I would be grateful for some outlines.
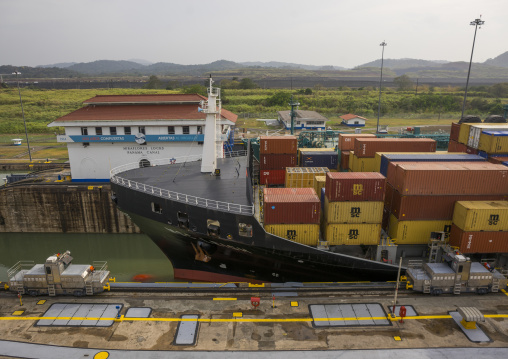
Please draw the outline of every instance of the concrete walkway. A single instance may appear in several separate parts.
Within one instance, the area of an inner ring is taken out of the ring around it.
[[[98,349],[84,349],[25,343],[0,340],[0,355],[13,357],[45,359],[91,358],[104,359],[108,358],[117,359],[149,359],[169,358],[176,359],[199,359],[203,358],[216,359],[258,359],[269,354],[270,358],[281,359],[334,359],[338,358],[345,359],[404,359],[435,358],[462,359],[466,358],[499,359],[508,355],[508,348],[450,348],[428,349],[400,349],[378,350],[351,350],[309,351],[194,351],[190,350],[184,351],[140,351],[112,350],[102,351]]]

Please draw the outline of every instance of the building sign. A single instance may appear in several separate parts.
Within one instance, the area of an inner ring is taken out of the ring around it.
[[[57,142],[66,142],[70,143],[74,142],[78,143],[89,142],[136,142],[136,135],[90,135],[86,136],[78,135],[57,135]],[[145,135],[146,142],[204,142],[204,134],[187,134],[185,135]]]

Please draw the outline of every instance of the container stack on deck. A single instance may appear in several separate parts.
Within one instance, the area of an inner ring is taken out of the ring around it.
[[[458,247],[462,253],[508,253],[508,201],[458,201],[455,205],[449,243],[453,246]]]
[[[378,173],[361,173],[329,172],[326,177],[324,201],[324,214],[322,224],[322,231],[324,239],[331,245],[375,245],[379,244],[383,211],[383,204],[386,181],[385,177]]]
[[[293,167],[297,165],[297,138],[294,136],[260,136],[260,183],[263,185],[283,185],[285,182],[285,171],[287,167]]]
[[[354,151],[354,142],[355,138],[359,138],[363,137],[370,138],[376,138],[375,134],[339,134],[338,143],[338,152],[340,163],[339,167],[341,171],[348,171],[349,167],[350,151]]]
[[[379,168],[376,164],[376,159],[375,157],[377,152],[436,152],[436,141],[431,139],[417,138],[355,138],[354,143],[354,151],[350,152],[349,165],[349,170],[353,172],[378,172]]]
[[[317,246],[319,239],[320,207],[320,201],[313,188],[264,188],[264,194],[263,213],[265,230],[270,233],[296,242],[308,245]]]
[[[490,162],[502,164],[508,160],[508,123],[452,123],[448,150],[451,152],[462,152],[476,154],[488,159]]]
[[[387,195],[385,201],[385,217],[384,225],[390,237],[396,239],[398,244],[427,244],[430,237],[431,232],[443,231],[449,234],[451,227],[455,201],[468,200],[500,200],[505,199],[508,193],[508,170],[504,166],[483,162],[395,162],[388,165],[387,180]]]

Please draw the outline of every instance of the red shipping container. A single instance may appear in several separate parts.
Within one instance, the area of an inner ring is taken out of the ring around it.
[[[391,194],[391,205],[390,210],[393,215],[399,220],[452,220],[453,216],[455,201],[475,201],[498,200],[508,200],[508,194],[504,195],[422,195],[402,196],[399,192],[394,190]],[[388,201],[385,198],[385,203]]]
[[[264,224],[320,224],[320,212],[321,202],[313,188],[264,188]]]
[[[478,154],[478,149],[473,148],[468,146],[466,146],[466,151],[464,151],[468,154]]]
[[[392,185],[387,182],[386,186],[385,191],[384,208],[391,212],[392,207],[393,203],[393,199],[395,190],[394,189]]]
[[[355,138],[354,147],[354,152],[357,157],[375,157],[376,152],[436,152],[436,141],[431,139],[417,138]]]
[[[500,194],[504,195],[508,193],[508,169],[506,166],[494,164],[487,162],[406,162],[397,164],[394,188],[403,195],[434,195],[443,194],[447,195],[458,194]]]
[[[502,164],[504,162],[508,162],[508,157],[490,157],[486,160],[488,160],[488,162],[496,164]]]
[[[450,140],[457,141],[458,141],[460,129],[460,124],[458,123],[452,123],[451,125],[450,136]]]
[[[294,136],[260,136],[260,154],[297,154],[297,138]]]
[[[452,140],[450,139],[448,147],[448,152],[452,152],[456,153],[461,152],[466,153],[467,147],[467,146],[454,140]]]
[[[260,173],[260,184],[263,185],[284,185],[285,183],[285,175],[286,171],[284,170],[261,170]]]
[[[387,183],[390,183],[393,187],[395,184],[396,168],[398,163],[396,162],[391,162],[391,160],[388,164],[387,171],[386,175]]]
[[[386,178],[379,173],[375,172],[328,172],[326,176],[325,193],[329,201],[384,201]]]
[[[271,170],[269,169],[277,170],[284,170],[288,167],[293,167],[297,166],[297,154],[260,154],[260,170]]]
[[[338,145],[339,150],[344,151],[350,151],[354,149],[354,142],[355,138],[365,137],[370,138],[375,138],[377,137],[373,134],[339,134]]]
[[[349,166],[349,163],[350,151],[341,151],[341,158],[340,169],[343,170],[348,170]]]
[[[486,231],[474,232],[465,232],[454,224],[452,224],[449,240],[449,244],[452,246],[459,247],[459,250],[463,253],[508,253],[508,231],[502,231],[490,232]]]

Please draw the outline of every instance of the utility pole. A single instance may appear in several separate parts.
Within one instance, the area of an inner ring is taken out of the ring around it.
[[[467,77],[466,85],[463,103],[461,119],[464,117],[464,113],[465,109],[467,94],[468,90],[468,86],[470,75],[473,56],[474,49],[477,30],[479,26],[481,27],[486,22],[481,20],[481,16],[480,14],[480,18],[470,22],[470,26],[471,25],[475,26],[475,30],[474,35],[472,48],[469,66]]]
[[[384,40],[380,45],[381,47],[382,45],[382,60],[381,64],[380,81],[379,92],[378,111],[377,122],[376,133],[379,133],[380,110],[381,106],[381,98],[383,70],[384,56],[384,49],[387,44]]]

